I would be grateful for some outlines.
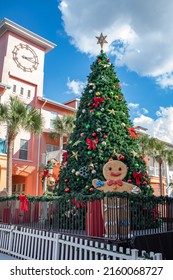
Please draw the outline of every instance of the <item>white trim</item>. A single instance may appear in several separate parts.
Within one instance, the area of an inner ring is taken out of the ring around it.
[[[12,87],[8,85],[0,82],[0,88],[9,89]]]
[[[6,18],[5,18],[1,21],[0,22],[0,37],[8,30],[25,38],[36,44],[41,47],[45,49],[45,53],[49,52],[51,50],[55,47],[56,47],[56,44],[53,43],[36,34],[29,30],[25,28]]]
[[[55,101],[51,100],[46,98],[38,97],[38,100],[43,101],[47,101],[47,103],[49,103],[53,105],[58,106],[65,109],[75,112],[77,112],[77,110],[76,109],[71,107]]]

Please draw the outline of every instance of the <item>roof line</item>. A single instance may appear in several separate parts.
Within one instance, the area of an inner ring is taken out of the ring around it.
[[[70,110],[74,112],[78,111],[76,109],[61,103],[45,98],[41,97],[38,96],[38,100],[43,101],[47,101],[49,103],[57,106],[58,104],[58,106],[68,110]]]

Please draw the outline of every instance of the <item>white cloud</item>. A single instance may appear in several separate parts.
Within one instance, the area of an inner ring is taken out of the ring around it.
[[[143,113],[144,114],[148,114],[149,112],[146,108],[142,108],[141,110]]]
[[[139,104],[135,103],[129,103],[128,105],[129,109],[134,109],[139,108]]]
[[[136,116],[140,116],[142,114],[147,114],[150,112],[145,108],[140,108],[140,104],[136,103],[129,103],[128,106],[129,110],[130,108],[131,114],[131,115]]]
[[[76,95],[80,95],[82,92],[86,84],[87,83],[81,82],[83,81],[74,80],[70,80],[70,78],[68,78],[67,85],[68,89],[69,87],[70,93],[74,93]]]
[[[168,107],[166,108],[160,107],[160,110],[156,112],[156,114],[157,118],[155,120],[150,117],[145,116],[142,114],[138,117],[134,118],[133,122],[134,124],[134,126],[140,126],[144,127],[148,129],[148,133],[152,136],[167,142],[173,144],[173,121],[172,123],[173,115],[173,107]]]
[[[102,31],[104,35],[108,35],[106,39],[110,43],[105,45],[105,51],[109,51],[112,55],[116,55],[116,62],[119,66],[126,65],[129,69],[134,71],[143,76],[152,76],[161,87],[173,87],[173,53],[172,49],[173,41],[173,18],[172,14],[173,8],[173,1],[169,0],[148,0],[144,1],[134,0],[94,0],[89,0],[85,1],[77,0],[73,1],[69,0],[62,0],[58,7],[61,11],[66,33],[71,37],[71,41],[79,51],[94,55],[99,54],[100,46],[96,44],[96,38]]]

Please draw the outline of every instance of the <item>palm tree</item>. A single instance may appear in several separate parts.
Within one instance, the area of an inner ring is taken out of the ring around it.
[[[6,104],[0,104],[0,123],[5,123],[7,127],[7,183],[6,181],[7,187],[7,192],[9,196],[12,194],[12,161],[13,149],[14,141],[21,129],[25,129],[27,131],[32,133],[37,134],[41,133],[43,121],[40,112],[28,105],[26,105],[22,102],[16,97],[10,97],[9,102],[6,106]]]
[[[72,132],[74,128],[74,124],[76,117],[74,114],[67,114],[69,115],[64,115],[61,117],[57,116],[55,120],[53,122],[54,132],[52,132],[50,133],[50,137],[51,139],[55,139],[59,138],[60,140],[60,157],[61,159],[63,148],[63,136],[66,136],[68,141]]]
[[[170,167],[173,163],[173,150],[168,149],[165,143],[155,138],[147,136],[148,135],[144,135],[139,138],[140,145],[141,147],[141,151],[148,154],[149,155],[159,164],[159,175],[160,191],[160,195],[162,195],[162,184],[163,186],[162,177],[162,164],[165,162],[167,162]]]
[[[141,134],[143,135],[138,135],[139,142],[140,146],[141,152],[144,158],[147,154],[149,149],[150,144],[149,143],[150,139],[149,141],[150,138],[148,134]]]

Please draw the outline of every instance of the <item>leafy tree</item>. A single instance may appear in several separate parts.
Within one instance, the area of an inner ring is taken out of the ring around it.
[[[82,95],[80,104],[76,118],[75,127],[68,143],[66,158],[64,158],[62,167],[60,173],[60,182],[59,193],[72,192],[87,194],[98,191],[92,187],[92,180],[96,178],[104,181],[102,170],[105,163],[111,159],[117,159],[123,161],[128,167],[128,172],[124,180],[140,187],[146,193],[152,193],[151,189],[147,187],[149,183],[149,179],[146,170],[146,165],[140,151],[137,136],[130,119],[128,107],[122,92],[119,80],[114,71],[114,67],[110,62],[105,53],[102,50],[91,66],[91,72],[88,78],[88,82]]]
[[[168,149],[165,143],[164,142],[152,137],[146,136],[148,135],[144,135],[142,136],[141,136],[139,141],[140,141],[141,148],[144,153],[147,154],[153,158],[159,165],[159,175],[160,191],[160,195],[162,195],[163,194],[162,189],[163,184],[162,175],[162,164],[165,162],[167,162],[170,167],[173,163],[173,150]]]
[[[53,122],[53,127],[54,131],[50,133],[50,138],[53,139],[59,139],[60,137],[60,156],[61,158],[63,147],[63,137],[66,136],[67,138],[67,143],[69,139],[72,132],[74,128],[74,124],[76,116],[74,114],[70,114],[68,115],[63,115],[62,117],[58,116],[56,118]]]
[[[6,123],[7,129],[7,184],[7,192],[9,196],[12,194],[12,163],[13,147],[16,136],[17,136],[21,129],[23,129],[29,132],[36,134],[40,133],[42,129],[42,123],[43,123],[41,115],[36,109],[31,107],[28,105],[26,105],[22,102],[16,97],[10,97],[9,102],[8,104],[0,104],[0,123]]]

